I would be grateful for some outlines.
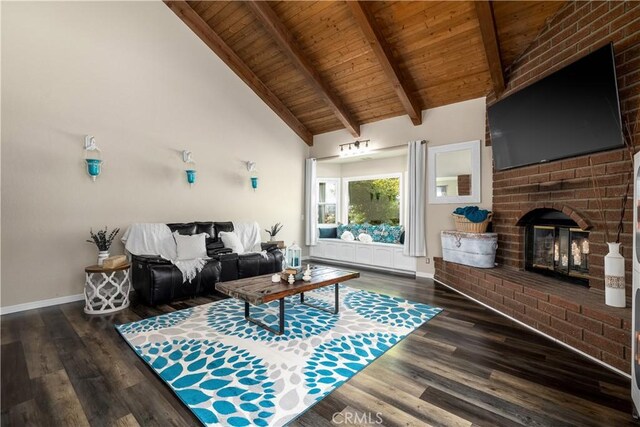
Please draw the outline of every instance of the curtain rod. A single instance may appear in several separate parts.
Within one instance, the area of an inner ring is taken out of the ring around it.
[[[380,151],[384,151],[401,148],[407,148],[407,144],[401,144],[399,145],[391,146],[378,149],[372,151],[372,153],[378,152]],[[340,155],[334,155],[330,156],[327,156],[319,158],[316,158],[316,161],[325,160],[330,160],[338,158],[340,158]],[[428,141],[425,140],[421,140],[421,144],[426,144]]]

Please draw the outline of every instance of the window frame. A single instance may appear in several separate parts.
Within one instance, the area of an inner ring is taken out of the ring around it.
[[[380,179],[396,178],[399,179],[399,192],[400,196],[399,201],[399,218],[400,220],[399,225],[403,226],[405,222],[404,213],[405,198],[404,187],[404,174],[400,172],[396,173],[390,173],[370,175],[361,176],[345,177],[342,178],[342,203],[343,209],[341,209],[340,222],[344,224],[348,224],[349,198],[348,186],[351,181],[362,181]]]
[[[319,210],[320,206],[336,204],[336,210],[335,223],[322,223],[318,222],[318,227],[323,228],[330,228],[338,225],[340,221],[341,217],[341,178],[322,177],[316,179],[316,213],[315,211],[316,218],[318,218]],[[322,183],[331,183],[331,182],[335,183],[336,191],[336,203],[320,202],[319,191],[319,185]]]

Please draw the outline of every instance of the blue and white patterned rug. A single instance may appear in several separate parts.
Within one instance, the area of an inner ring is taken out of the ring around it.
[[[299,296],[286,299],[286,333],[279,337],[244,320],[244,303],[235,299],[229,299],[117,326],[118,331],[134,350],[160,377],[205,425],[257,426],[281,426],[290,422],[381,355],[418,327],[439,313],[441,309],[375,293],[354,289],[340,285],[340,313],[336,316],[299,303]],[[277,328],[277,301],[251,309],[251,315]],[[331,286],[304,295],[307,302],[332,308],[335,289]]]

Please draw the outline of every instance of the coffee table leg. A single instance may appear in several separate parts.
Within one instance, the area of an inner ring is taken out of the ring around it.
[[[282,335],[285,330],[285,320],[284,297],[279,300],[279,330],[275,330],[275,329],[258,320],[251,317],[250,314],[250,308],[249,303],[245,301],[244,312],[244,316],[246,320],[263,328],[274,334],[278,335]]]
[[[335,292],[334,309],[332,310],[328,309],[304,301],[304,293],[300,293],[300,302],[301,304],[309,306],[313,308],[333,314],[338,314],[339,312],[339,284],[334,284]]]

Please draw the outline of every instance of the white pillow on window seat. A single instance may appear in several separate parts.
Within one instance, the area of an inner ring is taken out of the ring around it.
[[[358,237],[358,240],[363,243],[372,243],[373,239],[370,235],[365,233],[361,233]]]
[[[194,235],[180,235],[177,231],[173,233],[173,235],[176,242],[177,256],[177,260],[190,260],[200,258],[207,258],[206,243],[206,239],[209,235],[206,233],[202,233]]]
[[[230,248],[235,253],[239,254],[243,254],[245,251],[244,247],[238,235],[234,232],[219,232],[219,236],[222,241],[225,248]]]
[[[349,231],[344,231],[340,237],[342,240],[347,241],[354,241],[355,239],[353,233]]]

